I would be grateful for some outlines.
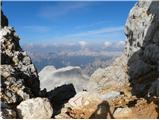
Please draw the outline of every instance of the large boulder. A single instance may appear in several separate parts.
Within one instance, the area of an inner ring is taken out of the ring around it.
[[[62,68],[55,70],[54,67],[50,66],[46,66],[46,67],[42,69],[39,73],[40,85],[41,89],[42,89],[46,88],[48,92],[49,91],[52,90],[57,87],[59,87],[66,84],[73,84],[73,85],[75,88],[76,92],[81,91],[83,91],[83,89],[86,89],[86,85],[88,81],[88,80],[87,76],[84,75],[81,70],[80,67],[76,67],[70,66]]]
[[[37,97],[39,98],[34,98],[26,100],[21,102],[17,107],[19,118],[28,119],[48,119],[52,117],[53,111],[52,107],[48,99],[46,98],[41,98]]]

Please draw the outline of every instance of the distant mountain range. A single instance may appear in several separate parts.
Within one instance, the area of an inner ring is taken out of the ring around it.
[[[36,66],[39,72],[42,68],[43,68],[48,65],[52,65],[56,67],[57,69],[60,68],[68,66],[80,66],[82,70],[85,74],[91,75],[97,68],[102,67],[100,68],[105,68],[110,62],[114,58],[118,56],[122,53],[123,46],[124,45],[119,43],[115,44],[106,43],[102,44],[91,44],[83,46],[80,44],[69,44],[49,45],[25,45],[24,44],[23,49],[26,50],[31,57],[33,62]]]

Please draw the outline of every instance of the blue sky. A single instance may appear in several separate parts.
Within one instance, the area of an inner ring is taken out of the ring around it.
[[[43,44],[66,43],[75,43],[80,41],[84,41],[90,43],[95,43],[100,42],[98,43],[109,41],[118,41],[125,40],[125,36],[123,31],[126,20],[129,12],[135,3],[135,1],[122,1],[124,2],[116,1],[105,1],[101,2],[95,1],[89,2],[81,1],[60,2],[52,1],[48,2],[40,1],[33,2],[33,1],[27,2],[21,1],[17,2],[5,1],[2,8],[5,14],[9,19],[9,24],[15,28],[17,33],[21,39],[21,44]]]

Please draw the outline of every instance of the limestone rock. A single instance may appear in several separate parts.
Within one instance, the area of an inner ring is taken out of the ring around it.
[[[51,105],[48,99],[46,98],[34,98],[36,99],[32,98],[34,99],[29,99],[25,101],[22,101],[17,107],[19,118],[28,119],[47,119],[51,118],[52,114],[53,114],[53,110]]]
[[[1,99],[1,101],[5,102],[6,103],[10,103],[14,104],[18,103],[23,100],[28,99],[31,97],[33,97],[33,95],[29,88],[25,86],[25,83],[23,79],[21,79],[21,75],[19,75],[19,71],[14,67],[13,67],[10,65],[1,65],[1,72],[0,70],[1,78],[1,85],[2,83],[1,90],[2,94],[0,95]]]
[[[132,112],[134,116],[132,116],[132,118],[145,119],[157,119],[158,117],[158,107],[160,106],[156,105],[157,103],[156,104],[152,101],[148,101],[144,99],[137,100],[137,103],[134,105],[136,106],[131,108],[132,110]]]
[[[159,30],[159,6],[158,1],[138,1],[131,10],[127,19],[125,27],[125,33],[127,38],[124,51],[122,55],[115,60],[111,65],[104,69],[99,69],[93,73],[90,79],[89,84],[90,91],[93,91],[101,94],[103,99],[105,99],[109,102],[109,106],[115,108],[114,112],[112,112],[113,118],[120,118],[124,119],[129,118],[146,118],[150,119],[158,117],[158,102],[155,102],[154,97],[158,99],[158,91],[159,85],[158,87],[159,67],[159,34],[158,36]],[[107,99],[106,95],[112,91],[116,91],[122,93],[116,97],[113,97],[113,99]],[[143,97],[142,99],[139,97]]]
[[[19,42],[20,38],[16,35],[14,28],[8,26],[8,20],[6,16],[4,15],[2,11],[1,12],[1,20],[0,35],[0,39],[1,51],[0,49],[1,59],[0,73],[1,79],[1,91],[0,96],[1,102],[5,103],[5,104],[10,107],[4,108],[3,109],[1,105],[2,111],[2,118],[15,118],[16,114],[14,110],[17,105],[22,101],[30,98],[38,96],[39,94],[40,89],[38,76],[37,71],[32,62],[30,58],[27,54],[28,53],[24,52],[20,46]]]
[[[97,94],[92,93],[92,94],[88,92],[82,91],[84,92],[80,92],[77,94],[67,102],[73,107],[76,108],[80,108],[84,106],[90,104],[88,103],[92,102],[92,100],[98,101],[101,99],[97,96],[99,95]]]
[[[101,95],[101,97],[103,100],[112,99],[117,97],[120,96],[120,92],[114,91],[110,91],[105,94]]]
[[[19,92],[17,91],[21,89],[19,88],[25,89],[30,89],[28,93],[29,96],[32,92],[34,95],[38,95],[39,89],[39,82],[37,72],[29,57],[25,52],[23,52],[19,44],[19,38],[16,34],[14,29],[10,27],[4,26],[4,28],[1,28],[0,31],[1,49],[1,66],[1,72],[0,72],[2,79],[2,94],[6,94],[3,91],[7,91],[8,90],[14,94],[15,92]],[[13,82],[15,87],[16,85],[14,84],[21,84],[20,86],[24,85],[23,86],[23,88],[22,87],[18,88],[18,86],[13,90],[10,85],[13,84]],[[26,58],[28,59],[27,64],[26,62]],[[23,96],[19,96],[22,97],[23,99]]]
[[[79,91],[83,91],[83,89],[86,89],[86,85],[88,81],[88,79],[81,71],[80,67],[74,67],[70,66],[63,68],[55,70],[52,66],[46,66],[45,68],[40,71],[39,76],[41,89],[42,89],[46,88],[48,92],[49,91],[52,90],[57,87],[67,84],[73,84],[76,90],[76,92]]]
[[[117,58],[116,59],[111,65],[104,69],[99,69],[93,73],[90,79],[89,83],[88,88],[90,88],[89,90],[93,91],[94,90],[99,93],[102,94],[104,94],[110,91],[114,91],[113,90],[118,91],[122,91],[122,89],[126,87],[123,87],[129,84],[128,80],[127,69],[127,57],[124,55],[121,56]]]
[[[130,108],[126,107],[124,108],[117,108],[114,113],[114,115],[113,113],[114,118],[121,119],[127,119],[129,115],[130,118],[132,118],[132,110]]]
[[[125,27],[125,33],[127,37],[127,41],[125,51],[126,56],[128,56],[128,60],[127,65],[128,63],[128,69],[129,79],[131,83],[132,88],[133,88],[132,92],[137,95],[142,96],[148,94],[148,89],[154,81],[158,78],[159,74],[159,34],[158,36],[159,30],[159,5],[158,1],[138,1],[135,5],[131,10],[127,19]]]
[[[150,102],[147,103],[147,101],[143,99],[136,99],[138,98],[134,99],[135,100],[131,102],[131,101],[129,102],[125,105],[124,105],[119,102],[120,103],[118,109],[117,107],[113,114],[113,117],[117,119],[156,119],[158,116],[158,114],[156,110],[158,106],[152,102],[148,103]]]
[[[1,119],[16,119],[16,112],[14,110],[5,108],[6,109],[1,109],[0,116]]]
[[[24,81],[25,87],[26,87],[30,88],[31,92],[35,95],[37,95],[39,91],[39,83],[37,71],[33,64],[32,64],[31,60],[24,50],[23,52],[19,44],[19,39],[17,35],[16,34],[14,29],[10,27],[6,27],[6,26],[0,30],[1,49],[1,63],[3,66],[3,68],[8,68],[7,67],[7,65],[14,70],[17,75],[15,75],[12,73],[11,77],[13,76],[16,80],[20,79]],[[6,80],[6,76],[3,75],[5,82]],[[6,69],[3,69],[3,72],[8,72],[4,70]],[[1,74],[3,74],[2,72]],[[10,74],[9,72],[8,74]],[[26,60],[27,59],[29,60]]]
[[[55,71],[57,69],[53,66],[45,66],[38,74],[41,80],[42,78],[42,80],[45,79],[45,75],[46,75],[51,72]]]
[[[0,118],[3,119],[16,119],[17,118],[16,111],[10,108],[6,103],[2,102],[0,103],[1,105]]]
[[[68,103],[66,103],[64,108],[62,108],[61,113],[55,116],[55,118],[57,118],[62,119],[63,117],[68,118],[80,119],[84,118],[83,119],[95,118],[99,119],[98,118],[104,119],[102,118],[108,118],[107,115],[108,117],[109,106],[107,102],[108,101],[104,101],[104,103],[98,94],[96,94],[87,92],[83,91],[85,92],[80,92],[68,101]]]
[[[69,119],[76,118],[81,119],[79,118],[88,119],[90,118],[95,119],[104,119],[109,118],[109,119],[113,118],[120,119],[143,119],[145,118],[150,119],[157,118],[158,116],[157,110],[158,106],[156,102],[157,101],[158,103],[158,99],[156,98],[153,100],[148,101],[143,98],[138,98],[135,96],[127,96],[123,94],[120,95],[111,99],[109,99],[105,100],[100,97],[100,94],[92,94],[88,92],[80,92],[68,101],[61,110],[60,114],[56,115],[55,118],[62,119]]]
[[[127,38],[125,46],[125,49],[122,55],[115,60],[111,65],[104,69],[100,69],[94,72],[91,77],[89,83],[89,89],[90,87],[97,92],[101,93],[105,93],[114,89],[115,90],[122,92],[127,91],[131,93],[140,97],[143,97],[148,95],[153,82],[158,79],[159,73],[159,34],[158,36],[159,30],[159,6],[158,1],[138,1],[131,10],[128,16],[128,18],[125,25],[125,29],[124,30]],[[151,97],[157,93],[152,93]],[[153,91],[157,91],[155,86],[155,90],[151,90]],[[132,90],[128,87],[131,86]]]

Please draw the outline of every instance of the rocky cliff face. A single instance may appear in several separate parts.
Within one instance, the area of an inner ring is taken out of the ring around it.
[[[36,69],[32,63],[31,59],[30,58],[27,54],[27,53],[22,50],[19,44],[19,38],[16,34],[15,29],[8,26],[8,21],[6,15],[5,17],[2,11],[1,12],[1,22],[0,35],[1,49],[0,54],[1,52],[1,68],[0,72],[1,78],[1,96],[0,94],[2,105],[2,109],[7,110],[6,108],[10,109],[14,109],[14,107],[22,101],[30,98],[35,97],[39,94],[40,89],[39,86],[39,82],[38,75]]]
[[[125,33],[127,37],[127,42],[126,46],[125,53],[128,58],[128,63],[127,61],[128,69],[129,80],[131,83],[132,89],[133,87],[132,93],[141,96],[147,95],[150,96],[157,95],[158,97],[158,92],[156,88],[158,88],[158,84],[157,83],[157,87],[155,86],[155,90],[153,91],[148,90],[151,88],[153,82],[158,82],[159,72],[159,5],[158,1],[151,1],[143,2],[145,1],[140,1],[135,4],[135,5],[130,12],[125,26]]]
[[[156,95],[158,96],[158,84],[155,86],[156,83],[158,83],[159,69],[159,34],[158,36],[159,30],[159,5],[158,1],[138,1],[135,5],[131,10],[127,19],[125,27],[125,33],[127,38],[125,48],[123,55],[119,57],[108,67],[104,69],[100,69],[95,72],[91,77],[90,81],[95,87],[96,91],[99,91],[105,93],[105,92],[111,90],[109,89],[114,89],[125,92],[127,91],[134,95],[141,96],[145,97],[144,96],[148,97]],[[128,90],[124,90],[125,86]]]

